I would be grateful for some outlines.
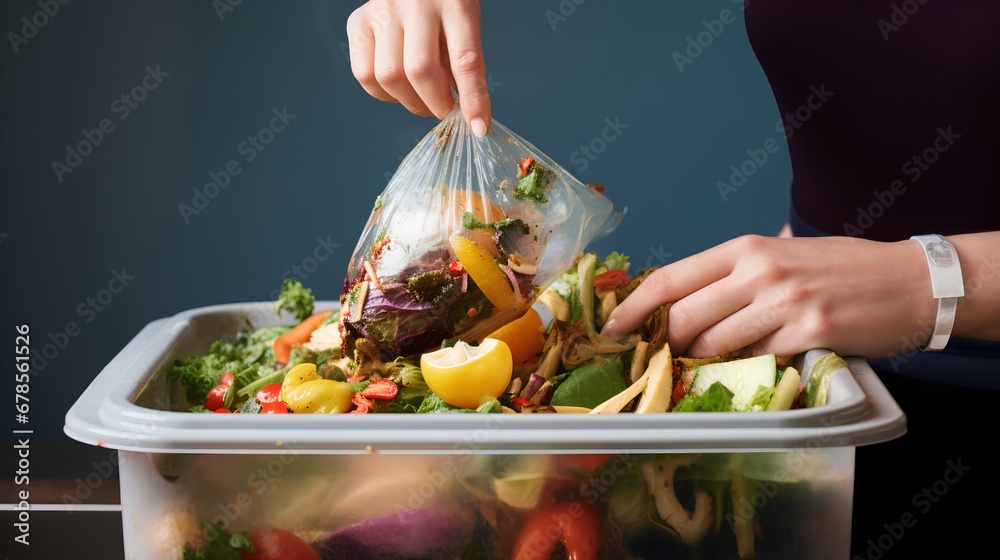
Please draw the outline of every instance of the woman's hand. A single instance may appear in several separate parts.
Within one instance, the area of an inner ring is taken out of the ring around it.
[[[654,271],[613,313],[602,332],[610,336],[634,330],[659,306],[671,301],[668,336],[673,352],[697,358],[744,350],[746,356],[772,352],[785,356],[821,346],[849,356],[882,357],[912,348],[925,341],[935,321],[936,303],[932,297],[927,265],[920,246],[912,241],[884,243],[845,237],[807,238],[784,238],[744,236]]]
[[[351,14],[347,22],[347,29],[353,74],[369,94],[380,100],[399,103],[417,115],[445,118],[454,107],[453,86],[457,92],[464,116],[474,134],[480,137],[486,134],[491,118],[491,109],[480,35],[480,10],[477,0],[370,0]]]

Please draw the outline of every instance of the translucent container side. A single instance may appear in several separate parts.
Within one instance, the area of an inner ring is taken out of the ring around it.
[[[740,551],[752,550],[757,558],[843,559],[849,556],[855,447],[833,447],[777,452],[660,454],[622,452],[614,455],[330,455],[301,454],[291,447],[276,455],[166,455],[131,452],[121,453],[122,498],[125,545],[129,558],[179,558],[185,543],[216,539],[216,530],[249,531],[278,528],[293,532],[327,558],[369,556],[344,554],[349,546],[362,547],[371,557],[416,558],[460,558],[474,550],[487,554],[476,558],[510,558],[517,548],[546,546],[545,538],[529,542],[533,531],[574,539],[558,529],[563,521],[592,521],[600,551],[596,558],[740,558]]]

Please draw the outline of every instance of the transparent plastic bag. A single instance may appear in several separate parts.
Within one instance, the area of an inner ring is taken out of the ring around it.
[[[345,356],[365,355],[374,360],[388,361],[400,356],[413,356],[439,347],[444,340],[456,337],[466,341],[480,341],[490,333],[523,314],[550,282],[572,266],[588,243],[614,229],[621,217],[600,189],[582,183],[524,139],[494,120],[486,137],[475,138],[458,108],[426,135],[400,165],[377,201],[350,260],[341,298],[341,322]]]

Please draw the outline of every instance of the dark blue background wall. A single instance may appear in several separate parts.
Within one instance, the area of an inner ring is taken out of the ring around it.
[[[0,96],[2,325],[12,346],[15,324],[30,323],[34,353],[49,355],[32,380],[30,426],[36,430],[33,464],[39,476],[73,479],[89,472],[109,451],[78,444],[61,435],[65,412],[114,354],[148,322],[189,308],[218,303],[268,299],[289,269],[304,265],[320,244],[337,248],[303,279],[323,299],[337,299],[347,262],[374,200],[402,158],[437,121],[410,116],[402,107],[372,100],[353,79],[346,56],[345,21],[358,2],[243,2],[220,18],[211,2],[71,2],[44,18],[36,1],[0,2]],[[629,209],[618,231],[591,247],[599,251],[624,250],[640,265],[662,265],[746,232],[776,234],[786,216],[790,173],[784,141],[773,129],[779,116],[766,80],[748,44],[739,5],[730,0],[667,2],[506,0],[483,2],[484,39],[495,117],[586,181],[603,184],[617,206]],[[725,202],[715,186],[768,138],[777,138],[781,149]],[[199,213],[185,216],[177,208],[235,158],[242,169]],[[673,58],[727,8],[737,15],[681,72]],[[295,116],[250,163],[239,144],[270,122],[275,109]],[[70,172],[58,173],[52,167],[103,122],[108,132]],[[600,136],[608,118],[629,125],[591,161],[577,151]],[[144,83],[150,88],[133,108],[115,100]],[[108,301],[114,271],[134,278]],[[22,18],[45,22],[33,32]],[[13,427],[13,410],[3,421]]]

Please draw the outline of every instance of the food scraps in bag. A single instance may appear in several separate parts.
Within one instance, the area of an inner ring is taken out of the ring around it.
[[[457,111],[432,130],[407,157],[378,198],[349,264],[341,295],[341,321],[345,355],[355,360],[362,374],[373,364],[438,349],[445,340],[457,338],[467,343],[480,343],[492,332],[524,314],[550,281],[573,265],[585,246],[613,222],[613,206],[604,193],[580,182],[523,139],[496,122],[484,139],[475,138]]]

